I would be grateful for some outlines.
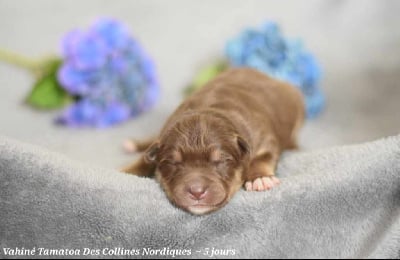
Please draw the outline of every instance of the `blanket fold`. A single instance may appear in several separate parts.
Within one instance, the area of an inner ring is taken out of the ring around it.
[[[217,212],[203,216],[193,216],[171,205],[155,180],[122,174],[116,171],[73,161],[59,154],[5,137],[0,138],[0,258],[50,257],[135,258],[207,258],[211,257],[228,258],[400,258],[400,135],[364,144],[337,147],[309,152],[293,152],[284,154],[276,171],[282,182],[281,186],[269,192],[238,192],[229,204]]]

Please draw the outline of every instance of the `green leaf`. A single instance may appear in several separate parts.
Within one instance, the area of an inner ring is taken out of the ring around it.
[[[43,109],[47,110],[60,108],[64,106],[72,101],[72,97],[62,88],[58,82],[56,77],[58,69],[61,64],[61,60],[53,60],[44,66],[44,70],[41,77],[38,79],[29,95],[26,100],[27,103],[32,106],[39,109]]]
[[[214,78],[223,71],[227,68],[227,64],[223,61],[219,61],[204,68],[199,71],[193,80],[190,86],[188,86],[185,90],[185,94],[188,95],[199,89],[208,82]]]

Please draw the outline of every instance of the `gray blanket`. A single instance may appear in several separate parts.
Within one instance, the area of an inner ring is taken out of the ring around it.
[[[121,174],[117,171],[79,163],[46,150],[3,137],[0,142],[0,258],[13,258],[15,254],[25,257],[111,257],[134,258],[152,257],[171,258],[205,258],[211,257],[244,258],[359,258],[400,258],[400,135],[369,143],[310,152],[293,152],[283,157],[277,171],[283,182],[280,187],[268,192],[250,192],[240,191],[226,207],[210,215],[194,216],[177,209],[170,204],[154,180]]]

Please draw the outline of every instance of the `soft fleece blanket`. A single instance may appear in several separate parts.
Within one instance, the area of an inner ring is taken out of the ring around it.
[[[215,213],[204,216],[193,216],[172,206],[154,180],[122,174],[112,169],[105,169],[73,161],[53,152],[3,137],[0,138],[0,258],[26,257],[51,258],[59,257],[174,258],[207,258],[211,257],[249,258],[400,258],[400,135],[364,144],[333,148],[311,152],[295,152],[285,155],[279,164],[278,173],[282,181],[281,186],[269,192],[250,192],[240,191],[227,206]]]

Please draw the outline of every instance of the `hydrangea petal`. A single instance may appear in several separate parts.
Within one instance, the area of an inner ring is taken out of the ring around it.
[[[158,100],[160,95],[160,91],[158,86],[159,86],[157,82],[153,82],[155,83],[150,84],[146,90],[145,96],[143,99],[142,105],[141,107],[141,111],[145,111],[152,107]]]
[[[84,125],[93,124],[97,119],[100,114],[101,108],[98,104],[89,99],[84,99],[70,106],[66,109],[63,112],[57,119],[57,123],[74,127],[79,127]]]
[[[73,56],[74,50],[75,47],[80,38],[82,37],[83,33],[81,30],[75,29],[65,34],[61,42],[61,50],[63,57],[67,58],[67,59]]]
[[[99,19],[92,27],[91,30],[99,35],[105,42],[107,47],[112,50],[125,48],[128,45],[130,37],[127,28],[123,24],[116,20],[109,18]]]
[[[82,69],[94,69],[99,68],[104,65],[107,59],[108,54],[108,50],[105,45],[102,39],[98,38],[98,36],[94,34],[89,32],[89,33],[82,34],[80,38],[75,42],[72,48],[71,58],[77,68]]]
[[[88,92],[90,88],[88,84],[88,74],[77,70],[68,63],[64,63],[58,71],[57,76],[58,80],[64,89],[68,91],[70,94],[77,95],[82,95]]]
[[[103,109],[101,117],[98,117],[95,123],[96,128],[97,127],[102,127],[100,128],[108,127],[113,125],[127,120],[130,116],[130,108],[126,105],[122,103],[118,102],[112,102],[108,104]]]

